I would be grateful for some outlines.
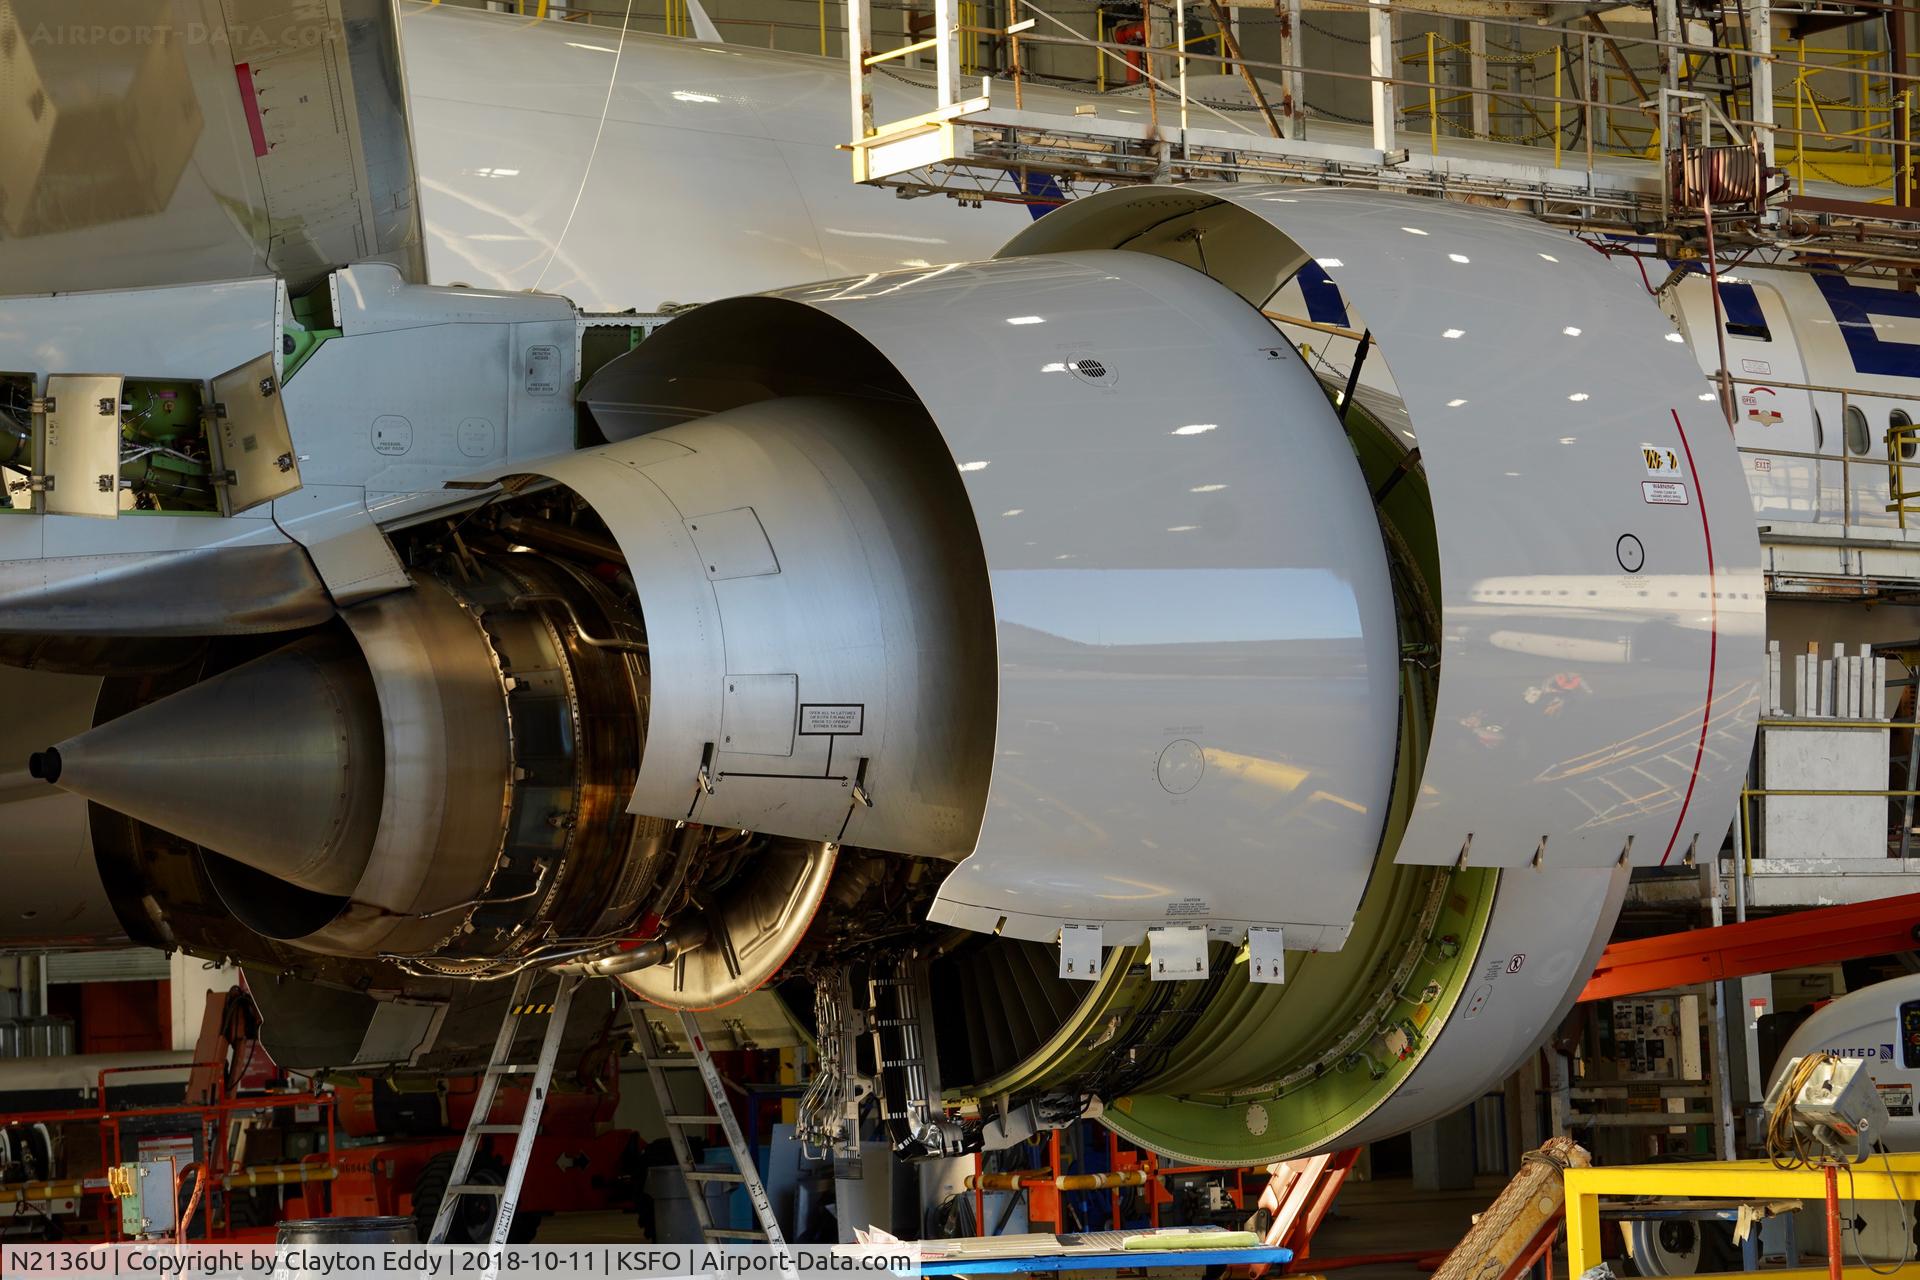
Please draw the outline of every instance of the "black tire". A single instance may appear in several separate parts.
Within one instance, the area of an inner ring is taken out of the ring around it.
[[[1679,1219],[1635,1222],[1632,1228],[1640,1242],[1632,1266],[1633,1273],[1642,1276],[1676,1276],[1717,1273],[1738,1269],[1742,1262],[1739,1247],[1733,1244],[1731,1225],[1723,1222]]]
[[[1733,1225],[1725,1222],[1713,1221],[1702,1223],[1702,1268],[1717,1271],[1736,1271],[1740,1269],[1743,1261],[1740,1248],[1733,1240]]]
[[[433,1156],[422,1169],[414,1187],[414,1216],[419,1242],[427,1242],[452,1173],[456,1153],[449,1151]],[[488,1241],[497,1207],[496,1197],[469,1194],[461,1197],[455,1212],[446,1244],[480,1244]],[[508,1244],[524,1244],[532,1241],[544,1214],[517,1210],[509,1230]],[[470,1183],[499,1186],[504,1182],[504,1166],[491,1156],[483,1155],[476,1158],[468,1179]]]

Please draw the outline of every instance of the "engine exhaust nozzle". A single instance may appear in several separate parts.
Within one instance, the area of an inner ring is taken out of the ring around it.
[[[383,806],[384,745],[379,701],[365,662],[350,640],[325,635],[309,637],[164,697],[31,756],[28,771],[46,782],[303,888],[334,896],[350,895],[366,866]]]

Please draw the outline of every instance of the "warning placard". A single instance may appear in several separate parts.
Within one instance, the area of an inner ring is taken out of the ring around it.
[[[805,736],[857,735],[863,733],[864,704],[801,704],[799,734]]]
[[[1914,1115],[1911,1083],[1887,1084],[1876,1083],[1876,1087],[1889,1115],[1895,1117],[1910,1117]]]
[[[1642,485],[1643,501],[1649,504],[1660,505],[1687,505],[1689,500],[1685,484],[1679,482],[1643,481]]]

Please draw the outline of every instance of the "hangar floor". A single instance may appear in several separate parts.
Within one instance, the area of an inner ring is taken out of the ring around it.
[[[1481,1177],[1473,1188],[1453,1191],[1415,1191],[1409,1178],[1391,1178],[1368,1182],[1348,1182],[1342,1189],[1330,1219],[1322,1225],[1314,1240],[1313,1257],[1300,1267],[1305,1274],[1314,1273],[1313,1260],[1451,1249],[1466,1234],[1474,1215],[1484,1210],[1500,1192],[1507,1180],[1499,1177]],[[1331,1274],[1347,1280],[1403,1280],[1428,1274],[1409,1262],[1396,1262],[1344,1269]]]
[[[1314,1256],[1326,1259],[1449,1249],[1465,1234],[1473,1215],[1484,1209],[1500,1191],[1505,1180],[1485,1176],[1471,1189],[1444,1192],[1414,1191],[1410,1179],[1392,1178],[1371,1182],[1349,1182],[1342,1191],[1334,1213],[1315,1239]],[[640,1239],[633,1217],[618,1211],[552,1215],[542,1222],[536,1243],[627,1243]],[[1407,1280],[1426,1274],[1410,1262],[1394,1262],[1342,1269],[1335,1274],[1345,1280]],[[1311,1260],[1300,1269],[1313,1275]]]

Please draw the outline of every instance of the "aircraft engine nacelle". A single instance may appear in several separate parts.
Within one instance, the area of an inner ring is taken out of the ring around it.
[[[1178,1158],[1246,1164],[1390,1134],[1458,1107],[1513,1068],[1570,1004],[1611,924],[1631,866],[1717,850],[1751,743],[1760,653],[1758,551],[1732,449],[1656,309],[1600,258],[1546,226],[1426,199],[1247,187],[1113,192],[1050,214],[994,261],[917,269],[714,303],[679,318],[599,372],[580,393],[607,443],[531,460],[509,458],[460,480],[477,505],[395,535],[414,583],[291,637],[223,641],[195,671],[110,679],[94,725],[35,758],[41,777],[95,800],[91,834],[109,882],[134,886],[120,913],[183,937],[196,923],[167,904],[207,889],[286,966],[306,955],[392,963],[411,975],[489,977],[529,964],[576,965],[678,1009],[723,1006],[779,978],[864,966],[920,985],[947,1104],[1009,1133],[1008,1101],[1097,1099],[1115,1129]],[[1280,314],[1275,299],[1311,262],[1336,290],[1341,322]],[[1055,945],[1068,926],[1099,929],[1096,971],[1064,974]],[[1304,355],[1279,328],[1300,320],[1330,341]],[[1351,366],[1371,358],[1391,372],[1362,396]]]

